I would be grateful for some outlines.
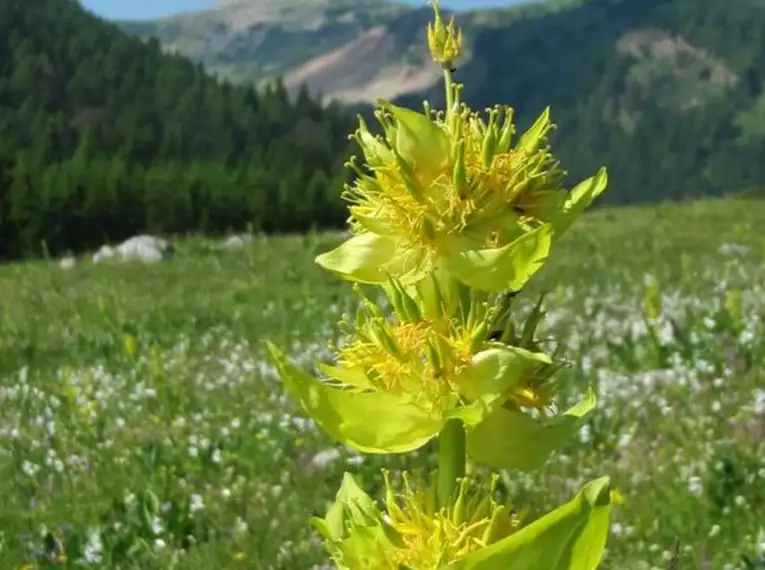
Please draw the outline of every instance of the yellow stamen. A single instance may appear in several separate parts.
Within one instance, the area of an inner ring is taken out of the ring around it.
[[[501,525],[503,532],[492,539],[491,543],[507,536],[521,527],[521,517],[490,499],[489,508],[478,509],[482,502],[474,500],[480,492],[474,483],[468,482],[460,487],[464,505],[469,505],[461,520],[455,520],[452,506],[435,511],[428,504],[426,490],[419,486],[413,486],[406,476],[403,493],[394,494],[389,480],[386,476],[386,503],[391,520],[390,525],[402,538],[403,546],[395,550],[390,556],[391,568],[405,567],[420,570],[435,570],[489,546],[483,538],[486,530],[492,523],[492,519],[500,512],[504,513]]]

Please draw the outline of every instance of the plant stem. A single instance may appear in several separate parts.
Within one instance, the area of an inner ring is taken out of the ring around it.
[[[444,75],[446,95],[446,110],[447,116],[452,113],[452,109],[454,102],[454,92],[452,75],[451,71],[448,67],[444,67]]]
[[[438,480],[437,495],[440,508],[449,507],[454,499],[458,479],[465,476],[466,468],[466,437],[464,425],[461,420],[452,419],[447,422],[438,439]]]

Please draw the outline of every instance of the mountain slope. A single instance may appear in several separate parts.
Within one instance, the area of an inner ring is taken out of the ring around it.
[[[563,0],[512,9],[470,12],[457,16],[467,38],[466,56],[460,64],[458,78],[466,83],[465,98],[478,109],[501,101],[514,105],[521,126],[526,125],[549,104],[559,128],[554,138],[562,163],[578,179],[604,163],[611,168],[613,189],[603,199],[621,202],[715,194],[765,183],[765,3],[753,0]],[[304,80],[314,90],[346,102],[372,102],[378,95],[418,108],[423,98],[443,104],[438,71],[425,54],[423,29],[430,11],[406,9],[388,3],[345,0],[342,5],[343,20],[357,22],[328,45],[291,38],[295,49],[302,49],[302,60],[291,50],[289,62],[278,50],[261,43],[250,55],[260,61],[274,61],[292,89]],[[178,48],[188,36],[178,17],[148,26],[142,31],[166,39],[165,28],[175,26],[176,38],[165,46]],[[300,0],[267,0],[271,4],[302,14]],[[285,20],[274,19],[271,33],[277,34],[289,27]],[[335,29],[333,25],[313,27],[313,38]],[[257,80],[270,77],[262,71],[243,73],[247,79]],[[231,70],[244,68],[246,58],[231,62]],[[209,47],[204,58],[215,58],[215,50]],[[245,5],[260,5],[252,0],[239,0]]]
[[[0,8],[0,257],[11,257],[26,253],[86,248],[141,232],[218,232],[240,230],[250,223],[263,230],[297,231],[344,220],[338,195],[344,172],[340,169],[349,144],[345,137],[351,125],[348,115],[335,108],[324,108],[302,92],[292,102],[282,87],[261,91],[220,83],[186,58],[163,54],[155,39],[146,44],[91,15],[69,0],[2,0]]]
[[[557,138],[563,163],[579,178],[604,161],[611,169],[616,190],[605,200],[632,201],[660,198],[680,198],[701,193],[714,194],[765,182],[765,112],[765,3],[748,0],[732,0],[723,4],[715,0],[592,0],[580,6],[480,33],[474,40],[475,65],[467,65],[461,78],[467,83],[465,97],[480,108],[500,100],[510,102],[518,109],[520,121],[528,123],[545,105],[550,105],[560,128]],[[441,91],[426,94],[437,100]],[[496,54],[515,54],[499,58]]]
[[[378,97],[390,98],[423,90],[437,82],[441,75],[433,66],[423,42],[423,30],[433,14],[425,1],[421,9],[387,0],[226,0],[215,9],[192,13],[184,13],[154,21],[128,21],[118,23],[128,33],[141,37],[158,39],[166,50],[182,53],[203,64],[210,72],[242,82],[270,82],[281,76],[289,90],[295,91],[304,81],[313,92],[347,103],[372,102]],[[512,9],[460,13],[460,24],[468,33],[465,60],[469,59],[471,31],[490,28],[533,15],[557,10],[582,0],[549,0],[543,3],[517,6]]]
[[[240,81],[269,80],[283,74],[287,86],[295,87],[306,79],[313,89],[336,94],[324,78],[338,76],[330,70],[338,67],[336,61],[342,61],[340,90],[352,88],[348,96],[353,99],[353,85],[367,85],[377,74],[378,68],[407,56],[412,40],[387,32],[407,28],[406,20],[416,11],[406,6],[375,0],[228,0],[215,9],[197,13],[182,14],[154,22],[125,22],[120,25],[134,35],[159,38],[166,50],[180,52],[204,64],[211,72]],[[416,67],[425,53],[418,44],[413,51],[412,65]],[[422,89],[424,85],[416,84],[415,89]],[[349,54],[354,58],[345,63]],[[418,22],[427,20],[420,16]]]

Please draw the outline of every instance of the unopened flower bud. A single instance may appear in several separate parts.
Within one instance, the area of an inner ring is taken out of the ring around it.
[[[434,23],[429,23],[427,29],[427,41],[430,52],[435,62],[447,67],[452,67],[460,55],[462,47],[462,33],[456,26],[454,19],[452,18],[447,26],[445,25],[440,13],[437,3],[434,0],[433,5],[435,15],[435,19]]]

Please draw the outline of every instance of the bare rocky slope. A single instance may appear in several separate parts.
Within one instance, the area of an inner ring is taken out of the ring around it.
[[[466,83],[465,96],[471,104],[480,108],[504,101],[514,105],[520,125],[525,126],[548,104],[560,128],[554,137],[561,159],[574,176],[583,176],[605,162],[620,190],[609,195],[619,202],[713,194],[765,184],[765,21],[765,2],[754,0],[549,0],[502,10],[465,12],[458,16],[468,41],[458,77]],[[419,107],[423,98],[442,103],[439,71],[424,51],[424,28],[432,11],[379,0],[231,0],[208,12],[181,15],[153,22],[121,24],[132,34],[156,37],[166,49],[179,51],[203,63],[210,71],[238,81],[269,81],[280,75],[291,92],[305,83],[313,93],[357,107],[382,97]]]
[[[430,7],[417,8],[384,0],[225,0],[214,9],[181,14],[155,21],[121,22],[122,27],[131,34],[159,39],[166,50],[178,52],[204,64],[209,71],[233,80],[262,82],[282,77],[288,89],[295,90],[305,82],[314,93],[347,103],[372,102],[378,97],[392,98],[424,90],[438,81],[440,74],[430,61],[424,46],[424,29],[432,14]],[[488,28],[531,14],[545,12],[572,1],[564,0],[556,4],[532,5],[505,10],[468,12],[460,15],[460,24],[467,30]]]

